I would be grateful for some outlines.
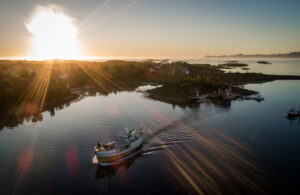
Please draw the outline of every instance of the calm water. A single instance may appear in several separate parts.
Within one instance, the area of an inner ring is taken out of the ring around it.
[[[205,59],[195,60],[188,60],[189,63],[203,63],[215,65],[221,64],[226,62],[227,61],[234,60],[239,62],[242,63],[248,64],[248,68],[251,70],[244,70],[240,68],[236,68],[225,71],[238,72],[244,73],[248,72],[252,72],[268,74],[287,75],[300,75],[300,59],[280,59],[272,58],[268,59],[264,58],[249,58],[251,59],[243,58],[227,58],[223,59],[219,58],[218,59],[210,58],[203,58]],[[261,61],[262,60],[272,63],[273,64],[258,64],[257,61]]]
[[[300,171],[300,119],[290,120],[283,117],[293,103],[296,108],[300,103],[300,81],[276,81],[267,83],[246,85],[247,88],[259,91],[266,99],[260,103],[253,101],[237,101],[213,104],[209,103],[184,107],[174,106],[145,98],[141,92],[123,92],[106,96],[88,96],[60,110],[56,110],[54,115],[47,112],[43,112],[43,120],[38,122],[28,122],[11,129],[5,128],[0,131],[0,194],[68,194],[131,193],[135,194],[172,193],[176,194],[189,193],[247,193],[270,192],[296,192],[300,183],[299,177]],[[145,122],[151,122],[151,128],[146,133],[146,140],[141,150],[120,163],[120,165],[107,168],[99,166],[93,162],[93,148],[97,141],[105,141],[114,139],[126,127],[131,128]]]

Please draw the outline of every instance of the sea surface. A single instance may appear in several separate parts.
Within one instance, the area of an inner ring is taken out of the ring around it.
[[[224,58],[204,58],[202,59],[195,59],[185,60],[188,62],[194,64],[200,63],[201,64],[209,64],[214,65],[223,64],[229,61],[236,61],[240,63],[244,63],[248,65],[246,68],[249,68],[249,70],[243,70],[244,67],[240,67],[224,70],[227,72],[231,71],[232,72],[238,72],[242,73],[251,72],[267,74],[286,75],[300,75],[300,59],[296,59],[290,58],[292,59],[285,58],[287,59],[277,58]],[[256,63],[259,61],[265,61],[271,63],[269,64],[264,64]]]
[[[250,100],[237,100],[229,102],[219,102],[187,105],[181,107],[149,99],[142,92],[150,86],[142,87],[135,91],[114,93],[104,96],[98,94],[94,95],[84,95],[78,100],[58,108],[53,112],[46,111],[42,113],[42,120],[35,122],[27,120],[15,127],[5,127],[0,132],[0,194],[143,194],[226,193],[230,194],[237,193],[241,194],[254,193],[295,193],[299,191],[300,177],[300,118],[288,119],[284,116],[292,105],[298,109],[300,102],[300,81],[274,81],[261,84],[249,84],[244,87],[249,89],[259,91],[265,100],[261,102]],[[116,139],[126,128],[133,128],[139,125],[145,126],[146,139],[141,149],[112,167],[103,167],[98,165],[94,157],[94,147],[98,141],[103,142]],[[295,66],[292,61],[290,67]]]
[[[228,62],[233,61],[240,63],[243,63],[249,65],[246,67],[238,67],[230,69],[224,69],[225,72],[236,72],[245,73],[249,72],[278,75],[300,75],[300,58],[254,58],[256,57],[248,58],[245,57],[241,58],[233,58],[227,57],[229,58],[211,58],[189,59],[157,59],[152,61],[159,63],[161,62],[170,63],[180,61],[184,61],[191,64],[205,64],[216,65],[223,64]],[[141,62],[146,60],[144,59],[121,59],[127,61],[137,61]],[[265,61],[271,64],[264,64],[256,63],[259,61]],[[89,60],[92,61],[97,61],[101,62],[109,60],[107,59],[102,59],[100,60]],[[249,68],[249,70],[244,70],[241,68]]]

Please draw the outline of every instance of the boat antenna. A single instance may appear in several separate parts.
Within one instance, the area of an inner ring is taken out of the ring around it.
[[[151,123],[151,121],[149,121],[145,124],[144,129],[148,130],[149,127]]]
[[[107,138],[107,143],[109,143],[109,135],[108,128],[106,128]]]
[[[109,132],[108,135],[108,142],[106,143],[109,143]]]

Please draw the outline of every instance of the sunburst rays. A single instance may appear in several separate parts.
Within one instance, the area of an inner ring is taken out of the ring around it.
[[[128,86],[125,85],[108,74],[101,70],[99,66],[92,64],[85,65],[79,64],[76,66],[79,68],[86,74],[100,87],[106,92],[110,92],[112,88],[114,88],[118,90],[123,90],[127,88],[128,90]]]
[[[26,114],[33,115],[39,114],[43,109],[45,102],[50,81],[53,63],[52,65],[52,61],[47,62],[42,64],[40,68],[41,69],[37,72],[37,76],[36,76],[32,79],[30,83],[24,91],[22,95],[21,95],[16,103],[16,113],[18,117],[22,115],[26,111],[25,115]]]
[[[108,93],[115,91],[127,90],[131,88],[123,82],[113,77],[101,69],[101,64],[98,63],[88,62],[64,61],[62,60],[52,60],[40,62],[40,65],[37,65],[36,70],[36,76],[32,76],[31,80],[27,87],[24,90],[22,94],[18,99],[15,104],[14,111],[18,118],[24,115],[39,115],[44,109],[47,102],[47,97],[49,85],[53,82],[55,78],[51,78],[54,69],[57,73],[55,74],[64,75],[68,75],[65,79],[65,85],[70,88],[69,84],[74,77],[76,77],[71,75],[78,70],[81,75],[86,76],[96,85],[101,92]]]
[[[272,188],[262,177],[263,172],[256,167],[255,164],[245,157],[244,154],[251,154],[250,150],[235,140],[227,136],[216,128],[207,126],[197,121],[192,120],[194,128],[179,120],[176,122],[175,129],[189,133],[190,137],[188,141],[183,140],[171,147],[164,147],[162,151],[168,160],[163,163],[174,180],[175,180],[189,193],[196,193],[200,194],[211,193],[220,194],[225,189],[232,191],[239,188],[238,185],[250,189],[254,192],[264,192],[264,187]],[[124,90],[130,87],[117,78],[112,76],[101,69],[101,63],[88,62],[48,61],[42,62],[35,76],[25,90],[23,94],[16,103],[18,107],[17,114],[22,116],[22,109],[30,112],[30,114],[39,114],[44,109],[47,98],[48,89],[51,84],[53,70],[57,71],[61,74],[71,74],[74,68],[87,76],[92,81],[100,87],[102,91],[109,92],[113,89],[120,90]],[[140,104],[149,114],[152,121],[163,124],[168,124],[174,121],[175,119],[146,104]],[[163,146],[164,142],[160,137],[159,133],[153,132],[149,132],[150,138]],[[206,133],[200,134],[199,129],[207,128]],[[135,117],[136,122],[140,123],[144,122],[139,117]],[[67,83],[71,79],[68,76]],[[152,125],[147,124],[148,128]]]
[[[163,160],[162,162],[167,169],[169,174],[189,193],[193,193],[204,194],[208,193],[221,194],[227,190],[236,193],[241,193],[243,188],[255,193],[261,193],[269,190],[276,191],[276,189],[264,180],[264,173],[252,162],[244,156],[254,156],[247,147],[230,138],[213,127],[201,124],[197,121],[192,121],[193,125],[199,123],[198,127],[201,126],[201,129],[206,129],[202,135],[199,131],[199,129],[192,128],[188,125],[182,122],[178,121],[175,126],[175,130],[188,131],[190,135],[190,139],[181,141],[171,147],[165,147],[161,150],[163,154],[169,160]],[[160,138],[159,133],[152,133],[152,138],[159,144],[164,145],[165,142]]]

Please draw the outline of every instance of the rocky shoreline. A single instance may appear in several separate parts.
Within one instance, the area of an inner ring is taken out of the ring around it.
[[[178,97],[170,96],[164,96],[154,90],[150,90],[146,91],[148,95],[146,96],[149,98],[171,104],[176,105],[188,104],[197,102],[198,103],[210,101],[219,100],[234,100],[240,98],[246,97],[247,96],[259,94],[259,92],[241,88],[237,87],[233,87],[233,93],[230,97],[226,97],[219,95],[214,95],[213,93],[203,94],[199,94],[200,97],[203,97],[199,102],[197,98],[193,98],[185,96]]]

